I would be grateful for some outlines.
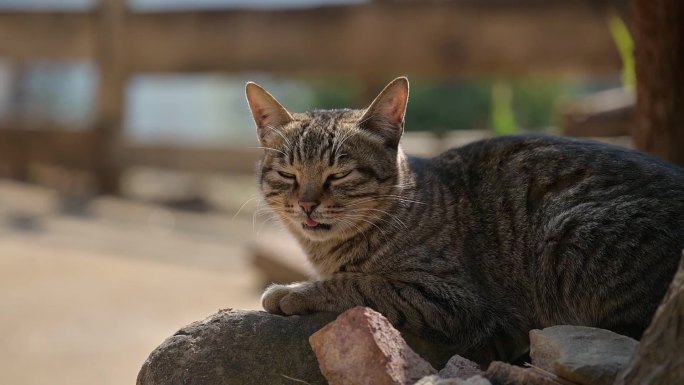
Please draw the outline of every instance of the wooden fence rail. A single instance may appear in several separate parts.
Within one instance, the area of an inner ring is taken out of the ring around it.
[[[258,10],[135,13],[126,9],[124,0],[103,0],[95,10],[79,13],[55,12],[0,12],[0,56],[18,64],[47,59],[84,59],[96,62],[101,76],[98,97],[98,116],[92,132],[81,133],[32,130],[10,123],[0,130],[0,163],[10,164],[11,175],[19,175],[28,167],[25,162],[51,162],[91,170],[98,175],[100,192],[116,192],[120,169],[140,161],[153,166],[156,160],[171,157],[172,152],[186,154],[178,166],[216,164],[225,156],[224,151],[147,148],[128,145],[121,134],[124,88],[128,77],[139,72],[262,71],[299,76],[306,74],[348,76],[378,85],[394,75],[405,74],[422,78],[485,76],[527,77],[531,75],[588,77],[619,72],[621,63],[607,26],[608,6],[623,9],[625,1],[522,0],[518,1],[378,2],[360,5],[274,11]]]

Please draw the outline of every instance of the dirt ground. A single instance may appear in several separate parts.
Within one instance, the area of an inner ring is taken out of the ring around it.
[[[150,352],[166,338],[184,325],[203,318],[221,308],[258,309],[262,283],[251,265],[245,246],[258,235],[248,210],[234,218],[228,215],[188,213],[114,199],[104,198],[84,204],[63,199],[51,191],[0,180],[0,331],[0,384],[28,385],[134,384],[138,370]],[[260,237],[268,237],[269,227],[258,232]]]

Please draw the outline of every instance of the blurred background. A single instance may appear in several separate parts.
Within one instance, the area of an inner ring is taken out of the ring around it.
[[[244,95],[244,82],[252,79],[267,88],[293,112],[312,108],[363,107],[395,76],[408,75],[412,86],[403,145],[408,152],[426,156],[480,138],[524,132],[539,132],[588,137],[632,147],[636,79],[630,1],[492,0],[429,1],[353,0],[0,0],[0,331],[0,384],[131,384],[150,351],[180,327],[226,307],[258,309],[260,292],[266,283],[299,279],[309,273],[299,250],[259,204],[253,171],[260,151]]]

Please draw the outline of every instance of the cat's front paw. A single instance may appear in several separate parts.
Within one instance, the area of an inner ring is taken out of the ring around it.
[[[261,299],[263,308],[268,312],[273,314],[290,315],[298,315],[310,313],[313,310],[308,308],[304,290],[307,284],[306,282],[287,285],[274,284],[268,287],[264,292]]]

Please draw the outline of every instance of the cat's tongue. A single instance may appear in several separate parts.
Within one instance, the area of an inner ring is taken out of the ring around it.
[[[316,221],[310,218],[307,218],[306,225],[309,227],[316,227],[319,223]]]

